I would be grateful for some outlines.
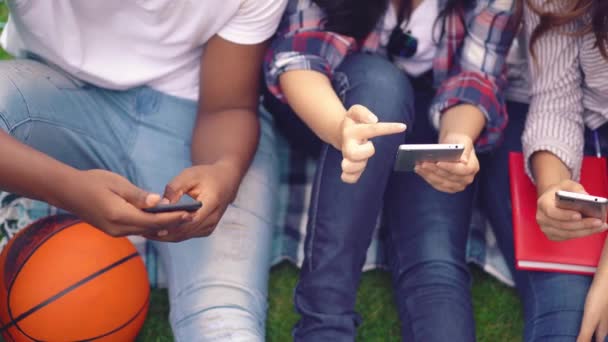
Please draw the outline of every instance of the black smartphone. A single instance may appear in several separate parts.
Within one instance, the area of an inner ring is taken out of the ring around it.
[[[149,213],[159,213],[170,212],[181,211],[194,212],[202,207],[202,203],[198,201],[195,202],[187,203],[163,204],[148,208],[143,208],[142,210]]]

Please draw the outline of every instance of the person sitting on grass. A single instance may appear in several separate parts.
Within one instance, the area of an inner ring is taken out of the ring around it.
[[[70,212],[112,236],[142,235],[154,240],[168,275],[171,309],[170,318],[175,341],[225,341],[229,339],[263,341],[274,194],[278,181],[273,152],[273,135],[267,118],[257,119],[259,73],[267,40],[275,32],[286,2],[282,0],[175,1],[171,0],[132,1],[9,0],[10,19],[2,37],[3,46],[18,59],[0,62],[0,189],[39,199]],[[182,212],[151,214],[140,210],[165,202],[177,202],[184,195],[203,202],[202,208],[193,214]]]
[[[304,262],[295,293],[295,306],[301,317],[293,332],[296,341],[353,341],[361,321],[355,310],[355,301],[363,263],[380,211],[384,208],[389,259],[401,322],[403,339],[409,341],[475,341],[475,332],[470,290],[470,276],[465,256],[473,196],[471,184],[479,168],[476,150],[490,150],[499,139],[508,119],[503,92],[506,85],[505,58],[517,30],[518,18],[514,1],[481,0],[474,3],[455,0],[374,1],[354,0],[291,0],[265,63],[266,80],[270,94],[265,95],[265,104],[287,136],[305,140],[294,145],[311,148],[321,146],[306,237]],[[463,144],[466,149],[458,162],[420,163],[413,174],[392,173],[398,146],[403,143],[440,143]],[[302,121],[313,132],[302,135]]]
[[[555,191],[562,190],[585,193],[579,182],[583,154],[608,153],[608,2],[601,0],[562,1],[526,0],[524,12],[525,29],[530,53],[531,101],[523,138],[524,153],[528,172],[535,181],[538,195],[537,221],[545,235],[552,240],[567,240],[606,231],[607,225],[599,219],[582,217],[578,212],[556,208]],[[527,319],[539,322],[536,328],[527,332],[527,341],[543,340],[552,336],[561,341],[591,341],[595,333],[595,341],[604,341],[608,333],[608,274],[608,258],[604,254],[595,278],[582,275],[540,272],[529,272],[530,291],[537,299],[525,308]]]

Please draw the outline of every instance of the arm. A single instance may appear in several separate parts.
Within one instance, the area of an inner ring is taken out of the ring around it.
[[[468,27],[462,27],[462,20],[458,14],[449,15],[446,19],[446,35],[443,39],[444,49],[456,49],[452,46],[454,41],[462,41],[459,55],[449,56],[446,61],[438,60],[436,66],[447,69],[446,72],[449,76],[440,84],[430,110],[431,121],[442,131],[449,132],[453,127],[442,127],[453,120],[444,121],[443,116],[447,114],[454,115],[461,114],[474,119],[474,124],[467,131],[469,137],[475,141],[478,149],[489,149],[498,141],[507,122],[507,116],[503,94],[506,87],[505,65],[507,55],[517,30],[519,20],[514,0],[504,1],[489,0],[480,2],[479,6],[485,7],[472,18],[468,20]],[[459,34],[465,34],[464,38],[460,38]],[[479,126],[480,119],[484,124]],[[454,53],[448,50],[448,54]]]
[[[462,27],[462,20],[459,14],[451,14],[445,19],[446,35],[443,39],[443,49],[455,49],[454,42],[462,41],[460,55],[454,55],[452,50],[444,51],[449,57],[445,60],[439,59],[434,67],[445,69],[447,75],[454,74],[441,83],[430,109],[431,122],[439,129],[439,143],[461,143],[466,147],[459,162],[422,163],[414,170],[437,190],[450,193],[462,191],[472,182],[479,169],[474,143],[478,149],[488,149],[498,140],[507,122],[507,116],[503,94],[506,84],[505,66],[507,54],[514,38],[517,26],[515,1],[490,1],[482,2],[477,6],[485,6],[469,23],[468,27]],[[463,39],[459,36],[466,33]]]
[[[77,170],[52,158],[19,142],[3,131],[0,131],[0,174],[1,186],[2,190],[17,193],[24,196],[44,201],[52,205],[58,206],[62,202],[58,195],[62,193],[60,187],[79,174]]]
[[[257,146],[259,131],[259,125],[257,117],[259,70],[266,44],[242,45],[232,43],[216,35],[208,43],[201,62],[201,90],[199,111],[192,141],[192,160],[195,165],[216,164],[225,164],[234,183],[239,184],[248,167]]]
[[[309,70],[296,70],[283,73],[280,77],[280,85],[283,93],[288,103],[294,111],[313,131],[320,139],[340,150],[341,148],[341,128],[346,112],[345,108],[335,92],[327,76],[318,72]]]
[[[160,200],[160,196],[138,188],[119,175],[104,170],[77,170],[19,142],[3,131],[0,131],[0,189],[45,201],[52,205],[65,209],[103,231],[113,236],[120,236],[147,233],[151,231],[178,225],[189,219],[182,213],[146,214],[140,208],[155,206]]]
[[[530,164],[533,171],[536,182],[537,194],[542,194],[551,187],[566,180],[570,180],[572,176],[570,171],[562,161],[553,153],[546,151],[539,151],[534,153],[530,159]]]
[[[552,240],[564,240],[586,236],[605,230],[606,226],[602,220],[591,218],[583,218],[579,212],[557,208],[555,201],[555,191],[562,190],[585,193],[585,189],[576,181],[579,177],[583,153],[584,133],[582,94],[582,78],[578,59],[581,37],[566,34],[577,30],[577,24],[573,22],[564,26],[559,32],[554,30],[546,33],[537,40],[533,47],[537,59],[529,58],[529,64],[531,75],[531,102],[524,133],[522,138],[527,170],[536,182],[538,197],[536,219],[542,231]],[[526,4],[524,9],[525,31],[528,39],[540,20],[539,16]],[[545,2],[541,0],[532,0],[534,6],[550,11],[560,11],[559,2]]]
[[[593,281],[587,295],[585,303],[584,312],[579,335],[576,342],[604,341],[608,333],[608,297],[606,289],[608,286],[608,241],[606,239]]]
[[[166,187],[164,195],[171,203],[177,202],[183,195],[188,195],[204,204],[195,214],[191,222],[171,231],[162,231],[155,238],[167,241],[180,241],[194,237],[206,236],[212,233],[227,207],[235,198],[241,181],[247,170],[257,147],[259,132],[259,123],[257,117],[259,70],[265,49],[265,43],[249,45],[235,44],[217,35],[208,41],[201,63],[201,88],[199,109],[192,140],[192,156],[193,166],[186,169],[172,180]]]
[[[315,71],[325,76],[327,80],[331,79],[334,71],[342,62],[346,55],[356,49],[356,41],[352,38],[323,29],[324,13],[310,1],[292,1],[285,12],[283,20],[265,58],[264,69],[266,84],[271,93],[279,99],[286,101],[283,87],[298,77],[291,77],[286,81],[283,75],[293,71]],[[326,82],[320,77],[310,76],[309,82],[322,82],[316,85]]]
[[[166,186],[165,197],[171,202],[177,202],[182,195],[186,194],[202,202],[204,206],[196,212],[191,222],[171,231],[164,231],[155,237],[165,241],[179,241],[194,237],[206,236],[212,233],[229,204],[235,199],[240,183],[248,168],[256,150],[259,136],[259,123],[257,117],[257,110],[259,95],[260,71],[266,46],[265,40],[273,35],[285,2],[273,0],[256,0],[246,2],[231,23],[208,41],[201,59],[199,109],[192,139],[192,156],[193,166],[185,170],[177,176]]]
[[[584,137],[582,79],[578,57],[581,38],[561,33],[554,30],[546,33],[538,39],[533,47],[536,58],[529,58],[531,78],[531,102],[523,138],[524,153],[528,162],[526,166],[529,173],[543,188],[567,178],[578,179],[583,155]],[[539,17],[527,4],[524,9],[525,31],[528,41],[534,29],[540,22]],[[545,4],[540,0],[534,0],[533,4],[540,8],[545,8],[550,11],[560,10],[555,2]],[[566,25],[562,30],[571,31],[577,30],[576,23]],[[547,153],[552,154],[555,158],[546,158]],[[562,169],[567,167],[567,173]]]

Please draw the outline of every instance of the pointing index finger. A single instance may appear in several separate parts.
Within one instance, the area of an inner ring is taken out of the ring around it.
[[[353,132],[359,139],[364,140],[370,139],[376,137],[394,134],[400,133],[405,131],[407,127],[404,123],[390,122],[378,122],[380,123],[368,124],[360,124],[353,128]]]

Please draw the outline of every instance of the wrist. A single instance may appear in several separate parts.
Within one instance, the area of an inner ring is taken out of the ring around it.
[[[441,114],[439,135],[440,137],[452,134],[460,134],[465,135],[473,142],[477,139],[485,127],[486,121],[484,114],[476,106],[469,104],[461,104],[450,108]]]
[[[249,163],[245,167],[241,161],[234,158],[224,158],[219,160],[208,166],[215,168],[222,176],[222,180],[228,185],[234,184],[238,185],[248,169]]]
[[[440,133],[438,143],[442,144],[447,143],[469,143],[473,144],[474,142],[473,137],[468,134],[461,132],[447,131],[449,130],[442,130]]]
[[[82,187],[78,185],[81,181],[84,175],[84,171],[69,167],[65,167],[56,170],[53,174],[49,175],[50,180],[43,189],[43,193],[41,197],[42,200],[52,205],[63,209],[70,210],[70,197],[74,194],[78,193],[82,191]]]

